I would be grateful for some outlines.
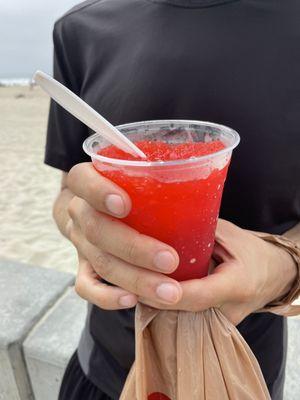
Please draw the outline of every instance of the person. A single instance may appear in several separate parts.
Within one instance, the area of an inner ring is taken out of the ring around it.
[[[126,192],[96,172],[82,149],[82,141],[93,132],[55,103],[51,102],[45,158],[45,163],[62,171],[62,185],[53,210],[55,220],[62,234],[71,240],[78,252],[79,266],[75,289],[89,304],[88,315],[78,349],[67,367],[60,391],[60,400],[118,399],[134,358],[134,306],[140,301],[158,308],[199,311],[218,306],[228,319],[236,325],[257,358],[273,400],[282,399],[286,353],[286,320],[272,313],[253,313],[258,309],[288,293],[296,277],[296,264],[285,250],[255,236],[252,231],[285,234],[296,241],[300,241],[300,160],[299,156],[300,96],[299,0],[242,0],[88,0],[72,9],[56,22],[54,29],[54,77],[80,96],[114,125],[143,120],[174,119],[190,119],[217,122],[234,128],[241,135],[241,144],[234,154],[225,187],[217,233],[232,251],[229,258],[219,256],[219,264],[214,273],[205,279],[179,283],[164,274],[176,270],[178,262],[177,252],[167,244],[139,233],[124,224],[121,219],[131,211],[131,201]]]

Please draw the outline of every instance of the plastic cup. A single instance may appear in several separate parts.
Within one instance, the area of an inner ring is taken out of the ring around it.
[[[99,150],[111,145],[97,133],[87,138],[83,145],[83,149],[91,158],[94,166],[98,172],[124,189],[132,199],[132,209],[130,213],[123,221],[141,233],[153,237],[174,247],[178,252],[180,259],[179,267],[170,276],[180,281],[204,277],[208,274],[209,262],[213,251],[215,232],[224,184],[233,149],[238,145],[240,139],[238,134],[228,127],[208,122],[184,120],[158,120],[133,123],[118,126],[119,130],[134,142],[143,140],[160,141],[171,143],[204,142],[219,140],[225,145],[224,149],[208,155],[173,161],[132,161],[109,158],[96,154]]]

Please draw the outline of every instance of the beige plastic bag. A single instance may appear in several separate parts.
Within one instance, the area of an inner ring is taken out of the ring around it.
[[[251,350],[234,325],[232,325],[218,309],[210,309],[203,312],[165,311],[157,310],[138,303],[136,311],[136,359],[125,384],[120,400],[268,400],[270,396],[258,363]],[[287,239],[279,236],[256,233],[260,237],[279,246],[284,246],[297,263],[297,277],[293,286],[289,293],[282,299],[277,300],[257,312],[271,312],[279,315],[290,316],[300,314],[300,305],[290,304],[299,296],[300,286],[300,259],[298,247]]]
[[[138,303],[136,311],[136,359],[125,384],[120,400],[255,400],[265,400],[270,398],[265,382],[258,363],[250,348],[234,326],[224,316],[218,309],[210,309],[204,312],[164,311],[157,310]]]

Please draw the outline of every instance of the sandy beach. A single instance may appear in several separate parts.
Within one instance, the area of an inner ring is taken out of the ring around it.
[[[43,164],[49,98],[37,87],[31,90],[27,87],[15,86],[17,87],[0,87],[0,130],[1,134],[0,149],[1,180],[0,203],[1,226],[0,233],[0,257],[64,271],[75,272],[77,265],[76,255],[71,244],[60,235],[52,219],[51,210],[53,201],[59,189],[61,172]]]

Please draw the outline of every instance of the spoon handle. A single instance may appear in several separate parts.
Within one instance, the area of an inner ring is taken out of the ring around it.
[[[41,71],[37,71],[34,76],[35,82],[54,99],[57,103],[94,131],[99,133],[108,141],[119,148],[135,156],[146,158],[145,154],[115,127],[79,97],[59,82],[48,75]]]

